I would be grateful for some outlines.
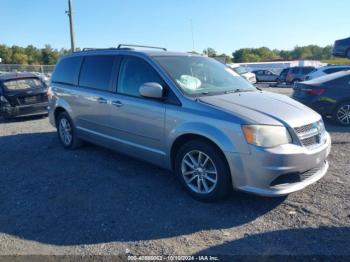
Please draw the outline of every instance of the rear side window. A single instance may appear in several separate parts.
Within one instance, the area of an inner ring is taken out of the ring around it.
[[[56,66],[55,70],[52,77],[52,82],[62,83],[67,84],[73,85],[76,84],[77,79],[79,71],[82,58],[80,57],[66,57],[68,58],[63,58]]]
[[[102,56],[86,56],[83,63],[80,74],[79,85],[80,86],[86,87],[103,90],[107,91],[110,90],[110,84],[112,80],[112,74],[115,57],[106,55],[105,56],[101,55]]]
[[[299,72],[299,68],[296,67],[291,69],[291,73],[296,74],[300,73]]]
[[[302,68],[302,72],[303,74],[307,74],[313,71],[315,69],[312,67],[304,67],[306,68]]]
[[[155,82],[164,85],[163,81],[156,71],[146,62],[139,58],[128,57],[123,59],[120,71],[118,83],[118,93],[134,96],[140,96],[139,92],[139,88],[140,88],[142,84],[149,82]]]

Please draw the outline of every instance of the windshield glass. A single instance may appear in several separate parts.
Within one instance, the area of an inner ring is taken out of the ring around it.
[[[7,90],[21,90],[35,88],[42,87],[43,85],[43,84],[39,79],[35,78],[27,78],[23,79],[17,79],[5,81],[3,84]]]
[[[244,91],[256,91],[257,89],[247,81],[237,74],[231,69],[211,58],[195,56],[160,56],[158,57],[154,57],[157,62],[164,68],[184,93],[190,96],[206,95]]]
[[[240,66],[240,67],[233,68],[233,70],[237,73],[241,75],[247,73],[248,72],[245,68]]]

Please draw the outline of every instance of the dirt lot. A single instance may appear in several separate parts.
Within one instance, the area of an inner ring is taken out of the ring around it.
[[[99,147],[89,145],[75,151],[65,151],[59,144],[55,131],[49,124],[47,118],[34,118],[5,122],[0,119],[0,254],[124,254],[128,248],[132,254],[256,254],[260,255],[283,254],[306,255],[350,255],[350,128],[337,127],[327,124],[333,140],[329,172],[322,180],[304,190],[282,198],[264,198],[236,192],[227,200],[218,203],[204,204],[191,199],[182,189],[180,185],[171,173],[147,164]]]

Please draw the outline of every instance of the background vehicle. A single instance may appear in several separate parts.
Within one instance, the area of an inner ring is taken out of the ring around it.
[[[251,72],[256,75],[256,78],[257,82],[276,82],[279,77],[279,75],[274,73],[269,70],[256,70]]]
[[[301,67],[293,67],[289,69],[286,78],[286,82],[290,84],[294,84],[301,81],[305,80],[305,76],[310,73],[316,68],[312,67],[308,67],[310,66],[305,67],[299,66]]]
[[[348,38],[335,41],[334,46],[332,52],[333,55],[337,57],[346,57],[350,59],[350,37]]]
[[[46,84],[38,77],[36,75],[29,73],[5,73],[0,75],[0,114],[6,118],[13,117],[35,115],[41,115],[48,114],[47,107],[48,105],[47,88]]]
[[[285,83],[286,81],[287,75],[289,71],[290,68],[286,68],[282,70],[279,75],[277,79],[277,84]]]
[[[339,124],[346,126],[350,126],[350,71],[342,71],[297,84],[294,88],[293,98],[300,102],[305,104],[324,116],[333,119]]]
[[[244,67],[238,65],[232,64],[228,65],[238,74],[251,83],[254,84],[257,82],[256,75],[254,73],[250,72]]]
[[[58,138],[64,147],[70,149],[78,147],[82,140],[87,140],[144,160],[174,171],[185,188],[194,198],[206,201],[224,197],[234,188],[243,191],[268,196],[285,195],[303,188],[322,178],[328,170],[328,164],[326,160],[330,150],[330,137],[325,129],[320,115],[292,99],[285,96],[260,91],[226,66],[210,58],[191,54],[162,51],[137,51],[120,48],[77,52],[60,60],[53,75],[49,92],[50,102],[49,118],[51,123],[57,127]]]
[[[328,65],[330,66],[325,66],[318,68],[307,75],[306,74],[305,80],[309,80],[313,79],[326,75],[342,71],[350,70],[350,65]]]

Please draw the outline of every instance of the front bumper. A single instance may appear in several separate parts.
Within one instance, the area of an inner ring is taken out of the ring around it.
[[[0,107],[0,115],[10,118],[15,117],[21,117],[28,116],[41,115],[48,114],[48,102],[44,102],[44,103],[33,104],[29,105],[18,106],[2,105]]]
[[[265,196],[279,196],[286,195],[304,188],[309,185],[314,183],[323,177],[326,173],[328,169],[328,165],[327,158],[330,152],[331,144],[331,138],[327,132],[326,142],[315,149],[308,149],[304,147],[292,144],[284,145],[269,149],[264,149],[251,146],[251,154],[245,154],[227,153],[232,176],[233,187],[239,190]],[[293,178],[289,182],[285,180],[281,183],[278,182],[281,176]],[[299,176],[300,180],[293,179]]]

